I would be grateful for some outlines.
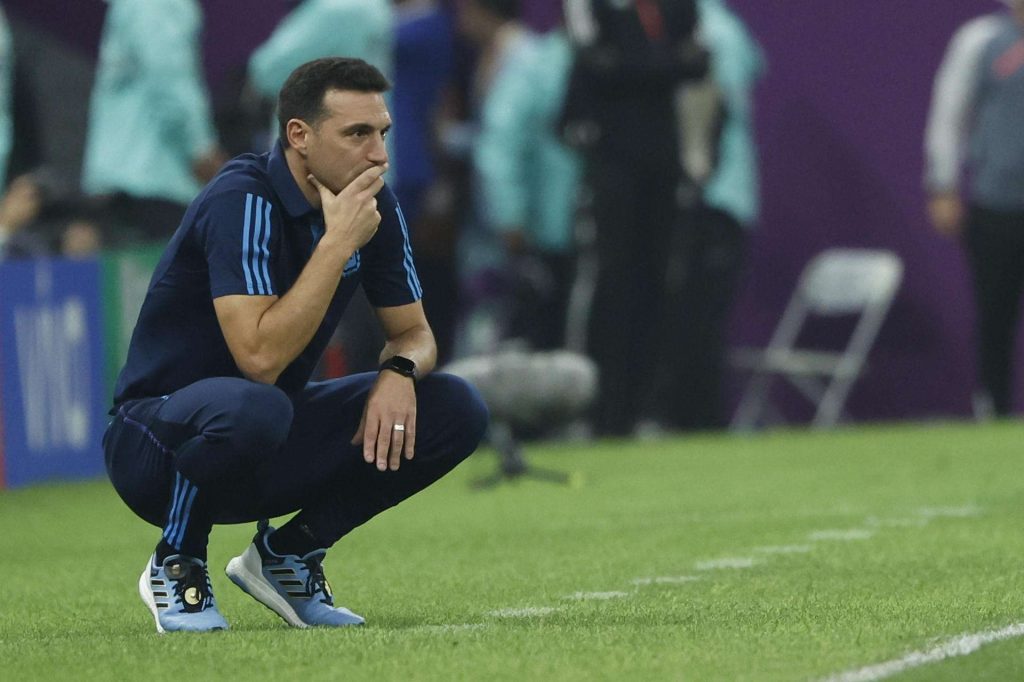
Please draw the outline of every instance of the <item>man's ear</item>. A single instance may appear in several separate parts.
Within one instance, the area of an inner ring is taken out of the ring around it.
[[[298,151],[302,156],[306,156],[308,148],[308,140],[309,136],[312,131],[309,125],[300,119],[292,118],[287,122],[285,130],[288,145]]]

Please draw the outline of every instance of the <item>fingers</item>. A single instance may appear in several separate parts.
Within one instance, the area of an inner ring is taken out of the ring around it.
[[[366,420],[366,427],[361,421],[360,428],[352,442],[357,445],[360,439],[363,444],[363,457],[365,462],[374,465],[381,472],[388,470],[395,471],[399,469],[403,454],[406,460],[410,460],[414,457],[415,437],[415,415],[409,415],[404,423],[401,418],[396,418],[393,423],[387,420],[377,420],[372,417]]]
[[[325,192],[331,192],[313,175],[308,173],[307,177],[307,181],[314,186],[315,189],[322,194]]]
[[[405,438],[405,431],[395,428],[400,424],[394,424],[390,436],[390,442],[388,452],[388,468],[394,472],[399,468],[403,446]],[[400,425],[402,426],[404,430],[404,425]]]
[[[374,463],[376,457],[377,447],[377,443],[380,427],[380,420],[373,416],[366,417],[366,424],[363,430],[362,443],[363,441],[363,454],[364,460],[369,464]]]
[[[388,467],[388,463],[390,444],[392,437],[392,430],[388,425],[381,423],[376,440],[376,468],[383,473]]]
[[[353,180],[343,191],[354,194],[373,189],[371,194],[376,194],[383,186],[384,182],[382,176],[387,169],[383,166],[372,166],[364,171]]]

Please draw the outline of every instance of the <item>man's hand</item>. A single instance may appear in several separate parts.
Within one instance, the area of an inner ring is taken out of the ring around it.
[[[362,173],[336,195],[311,174],[307,179],[316,189],[320,196],[325,222],[325,236],[329,235],[340,240],[354,252],[367,243],[374,235],[382,218],[377,209],[376,195],[384,186],[383,176],[387,166],[373,166]]]
[[[962,233],[964,217],[964,208],[962,200],[956,192],[944,192],[931,195],[928,201],[928,213],[931,221],[937,232],[946,237],[957,237]]]
[[[398,470],[402,455],[410,461],[414,455],[416,424],[416,398],[413,379],[385,369],[379,375],[369,394],[362,418],[351,443],[355,445],[362,442],[364,460],[370,464],[376,463],[378,471]]]

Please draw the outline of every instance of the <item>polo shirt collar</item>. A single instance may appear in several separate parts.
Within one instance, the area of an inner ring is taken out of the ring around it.
[[[271,150],[268,165],[268,170],[271,184],[277,194],[281,199],[285,210],[291,217],[301,217],[316,210],[308,201],[297,185],[288,166],[282,143],[279,139]]]

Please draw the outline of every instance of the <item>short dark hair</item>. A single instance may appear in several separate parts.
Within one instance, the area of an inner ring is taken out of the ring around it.
[[[376,93],[388,91],[391,86],[388,80],[377,68],[361,59],[336,57],[313,60],[298,67],[290,74],[279,92],[278,107],[279,134],[287,146],[286,126],[289,119],[300,119],[314,126],[327,113],[324,104],[324,95],[331,89]]]

